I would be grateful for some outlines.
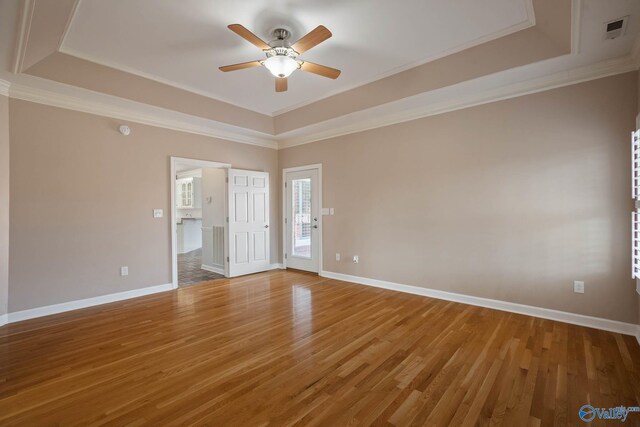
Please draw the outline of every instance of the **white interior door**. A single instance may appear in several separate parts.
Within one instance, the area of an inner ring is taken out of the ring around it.
[[[292,268],[319,273],[320,255],[319,243],[321,230],[320,211],[320,195],[318,177],[318,169],[310,169],[285,173],[285,215],[286,239],[286,266]]]
[[[228,215],[228,276],[233,277],[268,270],[270,266],[269,199],[269,173],[263,172],[229,169],[227,173]]]

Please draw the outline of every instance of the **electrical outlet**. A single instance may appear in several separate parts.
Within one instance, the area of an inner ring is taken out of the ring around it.
[[[336,261],[340,261],[341,257],[340,253],[336,253],[335,258]]]
[[[153,212],[153,217],[156,218],[162,218],[163,216],[163,209],[154,209]]]
[[[584,289],[584,282],[582,281],[574,281],[574,293],[581,293],[583,294],[585,290]]]
[[[120,269],[120,275],[123,276],[127,276],[128,274],[128,266],[122,266]]]
[[[357,264],[359,261],[359,257],[358,255],[354,255],[353,258],[353,263]]]

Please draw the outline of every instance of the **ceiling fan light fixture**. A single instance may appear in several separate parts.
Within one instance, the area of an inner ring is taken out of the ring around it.
[[[240,24],[231,24],[227,27],[235,33],[258,48],[266,55],[266,59],[239,63],[219,67],[220,71],[227,72],[263,66],[275,77],[275,92],[284,92],[288,91],[288,77],[297,69],[332,79],[336,79],[340,74],[340,70],[306,61],[298,61],[298,56],[326,40],[332,36],[331,32],[325,27],[320,25],[291,45],[288,41],[291,32],[280,27],[272,32],[275,39],[267,43]]]
[[[274,55],[266,59],[263,64],[271,73],[274,76],[278,78],[285,78],[291,75],[296,69],[300,68],[300,64],[293,58],[289,56],[283,55]]]

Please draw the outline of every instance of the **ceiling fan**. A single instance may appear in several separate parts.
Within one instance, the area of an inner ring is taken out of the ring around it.
[[[226,72],[261,66],[266,67],[275,78],[275,84],[276,92],[285,92],[288,88],[288,78],[295,70],[299,69],[333,79],[335,79],[340,75],[341,71],[337,69],[305,61],[299,60],[298,56],[331,37],[332,33],[325,27],[320,25],[292,45],[287,41],[291,35],[288,30],[280,28],[273,31],[274,40],[268,44],[240,24],[230,24],[228,28],[263,51],[266,56],[266,60],[258,60],[218,67],[221,71]]]

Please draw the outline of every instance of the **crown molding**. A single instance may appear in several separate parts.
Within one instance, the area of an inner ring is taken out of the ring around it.
[[[37,78],[25,79],[13,82],[0,79],[0,94],[27,101],[163,128],[273,149],[283,149],[391,125],[498,101],[632,71],[639,69],[640,49],[640,37],[638,37],[631,55],[500,87],[485,91],[465,91],[464,95],[449,97],[439,102],[430,101],[428,92],[364,110],[274,136],[264,133],[121,98]]]
[[[279,141],[278,148],[283,149],[400,123],[498,101],[535,93],[636,70],[638,66],[631,56],[627,56],[582,67],[500,87],[482,92],[478,92],[456,98],[450,98],[440,102],[429,102],[427,98],[430,93],[424,93],[329,120],[277,135]]]
[[[5,96],[9,96],[9,90],[11,85],[10,82],[9,82],[5,80],[0,80],[0,95]]]
[[[20,15],[17,31],[17,35],[14,50],[14,55],[12,67],[13,74],[17,74],[22,71],[24,59],[26,52],[26,48],[28,41],[32,18],[35,4],[34,0],[23,0],[21,3]]]
[[[65,41],[71,27],[71,25],[78,11],[81,0],[75,0],[71,13],[69,16],[63,32],[62,36],[59,41],[58,46],[58,51],[60,51]]]
[[[582,12],[582,0],[572,0],[571,27],[571,54],[578,54],[580,51]]]
[[[95,92],[48,81],[44,81],[50,87],[44,88],[38,85],[21,82],[15,82],[10,85],[9,96],[13,98],[103,116],[179,131],[207,136],[245,144],[253,145],[277,150],[277,141],[272,135],[195,116]]]

